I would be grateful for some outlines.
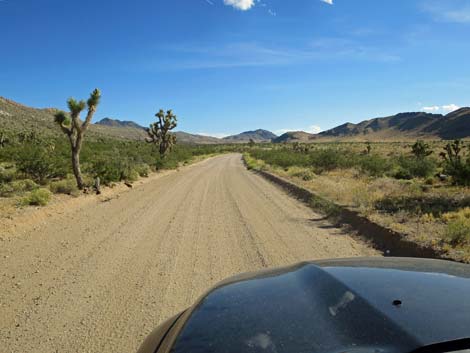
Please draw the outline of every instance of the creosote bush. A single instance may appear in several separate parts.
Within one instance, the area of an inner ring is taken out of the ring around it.
[[[470,244],[470,208],[466,207],[456,212],[447,213],[442,216],[442,219],[447,222],[447,226],[445,234],[444,239],[453,245],[466,245]]]
[[[398,179],[428,178],[436,173],[437,165],[436,160],[429,158],[416,158],[412,157],[400,156],[398,159],[399,170],[393,175]]]
[[[30,194],[22,198],[21,203],[23,205],[28,205],[43,206],[47,205],[50,200],[51,196],[51,192],[49,190],[42,188],[34,190],[30,193]]]
[[[16,173],[16,168],[14,164],[10,163],[4,163],[0,164],[0,183],[5,183],[10,182],[15,179]]]
[[[56,181],[51,182],[50,186],[49,187],[51,191],[55,194],[64,194],[71,195],[75,196],[79,194],[79,190],[77,187],[76,182],[74,179],[68,178],[67,179]]]
[[[10,197],[21,194],[25,192],[32,191],[40,187],[32,180],[28,179],[22,180],[16,180],[8,183],[0,184],[0,197]]]

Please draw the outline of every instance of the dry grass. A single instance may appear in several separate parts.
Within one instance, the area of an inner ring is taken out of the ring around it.
[[[365,176],[355,169],[335,170],[317,175],[313,173],[312,169],[296,166],[288,168],[273,167],[263,162],[247,156],[247,163],[251,168],[264,169],[286,178],[303,187],[335,203],[358,211],[374,222],[400,233],[404,234],[413,241],[447,251],[451,257],[465,261],[470,262],[470,207],[465,207],[466,202],[470,202],[470,189],[451,186],[436,179],[428,180],[399,180],[388,177],[377,178]],[[389,144],[379,144],[382,153],[403,153]]]

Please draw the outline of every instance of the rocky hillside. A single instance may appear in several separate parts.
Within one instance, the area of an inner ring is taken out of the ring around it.
[[[11,131],[15,133],[23,131],[33,131],[44,136],[59,136],[62,134],[54,122],[54,113],[58,110],[53,108],[38,109],[29,107],[8,99],[0,97],[0,131]],[[136,123],[131,121],[122,121],[109,118],[105,118],[95,124],[92,124],[87,135],[92,138],[107,137],[135,140],[143,140],[147,135],[143,127]],[[221,140],[216,138],[190,134],[183,132],[175,132],[178,142],[192,144],[206,144],[223,143]]]
[[[462,108],[446,115],[417,112],[402,113],[387,117],[381,118],[376,118],[364,121],[357,124],[347,123],[318,134],[318,138],[351,139],[390,140],[397,140],[423,138],[444,139],[450,139],[470,137],[470,108]]]
[[[115,119],[109,118],[104,118],[96,123],[96,125],[110,126],[112,127],[131,128],[144,129],[142,126],[132,121],[123,121]]]
[[[284,143],[299,142],[308,143],[306,142],[311,142],[316,139],[316,135],[311,134],[303,131],[294,131],[290,132],[287,132],[276,138],[272,140],[275,143]]]
[[[269,131],[261,129],[257,129],[259,130],[249,131],[243,132],[239,134],[226,137],[221,140],[226,143],[244,143],[248,142],[252,140],[256,142],[270,142],[278,136]]]

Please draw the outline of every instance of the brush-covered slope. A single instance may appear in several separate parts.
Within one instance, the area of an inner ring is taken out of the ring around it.
[[[43,136],[49,137],[62,135],[62,131],[54,124],[54,115],[58,109],[50,108],[41,109],[29,107],[8,99],[0,97],[0,131],[16,133],[33,131]],[[147,135],[145,128],[136,123],[131,121],[122,121],[109,118],[104,118],[97,123],[91,125],[86,135],[93,138],[106,137],[135,140],[143,140]],[[176,132],[177,139],[180,143],[197,144],[206,144],[223,143],[217,138],[190,134],[183,132]]]
[[[28,132],[33,131],[43,136],[62,136],[62,133],[54,122],[54,115],[58,110],[54,108],[37,109],[29,107],[5,98],[0,97],[0,130],[16,133],[24,131]],[[139,140],[143,139],[146,135],[145,131],[141,128],[129,127],[124,128],[117,126],[113,126],[96,124],[92,124],[89,129],[87,135],[94,138],[105,137]]]
[[[387,117],[381,118],[376,118],[364,121],[357,124],[347,123],[323,132],[317,135],[321,138],[357,139],[384,140],[395,140],[425,138],[433,138],[450,139],[470,137],[470,108],[462,108],[446,115],[417,112],[402,113]]]
[[[316,135],[311,134],[303,131],[293,131],[291,132],[287,132],[276,138],[272,140],[275,143],[284,143],[303,142],[301,143],[311,142],[316,139]]]
[[[259,130],[249,131],[243,132],[239,134],[226,137],[221,140],[227,143],[244,143],[248,142],[252,140],[256,142],[269,142],[278,136],[269,131],[261,129],[257,129]]]
[[[142,126],[132,121],[123,121],[115,119],[109,118],[104,118],[96,123],[96,125],[100,125],[113,127],[130,128],[144,129]]]

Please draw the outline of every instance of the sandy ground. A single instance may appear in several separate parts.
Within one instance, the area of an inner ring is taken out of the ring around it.
[[[331,226],[318,215],[265,180],[245,169],[238,153],[212,158],[187,168],[155,178],[115,197],[102,198],[65,207],[60,213],[48,211],[31,227],[18,227],[17,232],[0,238],[0,352],[134,352],[149,332],[163,320],[187,307],[210,286],[231,275],[268,267],[286,265],[305,260],[324,258],[378,255],[375,251]]]

